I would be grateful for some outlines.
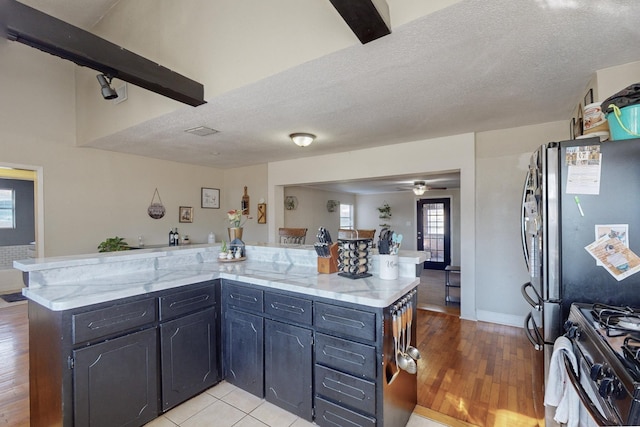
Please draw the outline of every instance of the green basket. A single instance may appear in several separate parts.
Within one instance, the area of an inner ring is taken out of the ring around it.
[[[606,115],[610,130],[611,140],[618,140],[631,139],[640,137],[640,104],[632,105],[620,108],[613,104],[610,104],[607,109],[611,108],[614,110]]]

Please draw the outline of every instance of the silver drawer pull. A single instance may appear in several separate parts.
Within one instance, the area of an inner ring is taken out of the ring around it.
[[[181,300],[170,303],[169,307],[172,308],[176,308],[193,304],[195,304],[206,301],[211,297],[207,294],[203,294],[198,296]]]
[[[104,327],[108,327],[119,324],[127,322],[137,318],[143,318],[147,315],[147,311],[145,310],[141,312],[136,312],[126,313],[119,316],[109,318],[95,321],[93,321],[87,324],[87,328],[92,330],[96,330]]]
[[[363,329],[365,326],[364,322],[356,320],[326,313],[321,316],[325,321],[339,324],[343,326],[346,326],[359,329]]]

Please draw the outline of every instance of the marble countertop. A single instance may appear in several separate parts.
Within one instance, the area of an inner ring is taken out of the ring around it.
[[[419,278],[407,273],[394,280],[382,280],[372,268],[373,277],[352,279],[333,274],[318,274],[317,269],[317,257],[313,248],[272,245],[247,246],[247,260],[238,262],[219,262],[217,258],[218,248],[210,245],[194,245],[189,247],[137,250],[114,254],[91,254],[79,256],[50,258],[14,262],[14,267],[29,274],[30,285],[22,291],[27,298],[54,311],[66,310],[219,278],[236,280],[262,287],[293,292],[374,307],[387,307],[419,284]],[[405,263],[414,264],[424,261],[419,253],[406,253]]]

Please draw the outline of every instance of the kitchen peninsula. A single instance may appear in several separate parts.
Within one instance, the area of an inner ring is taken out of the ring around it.
[[[412,301],[415,308],[416,266],[425,261],[423,253],[400,251],[400,278],[382,281],[377,275],[377,256],[372,256],[372,277],[355,280],[316,272],[317,257],[312,246],[246,245],[247,260],[239,262],[218,262],[218,246],[192,246],[18,261],[13,266],[22,271],[27,285],[22,292],[29,300],[31,425],[104,425],[118,420],[127,425],[141,425],[223,379],[319,425],[339,425],[349,419],[349,425],[405,426],[416,402],[416,376],[397,368],[391,323],[392,316],[404,302]],[[415,323],[408,334],[415,343]]]

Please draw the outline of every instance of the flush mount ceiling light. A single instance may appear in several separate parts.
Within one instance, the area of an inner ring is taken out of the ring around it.
[[[424,194],[427,189],[426,184],[424,181],[416,181],[415,180],[413,189],[414,194],[420,196]]]
[[[303,147],[309,146],[314,140],[316,136],[312,134],[308,133],[292,133],[294,134],[290,134],[290,137],[294,143],[298,146]]]
[[[118,97],[117,93],[111,86],[112,77],[107,75],[102,74],[98,74],[97,79],[100,85],[103,98],[107,100],[113,99]]]

